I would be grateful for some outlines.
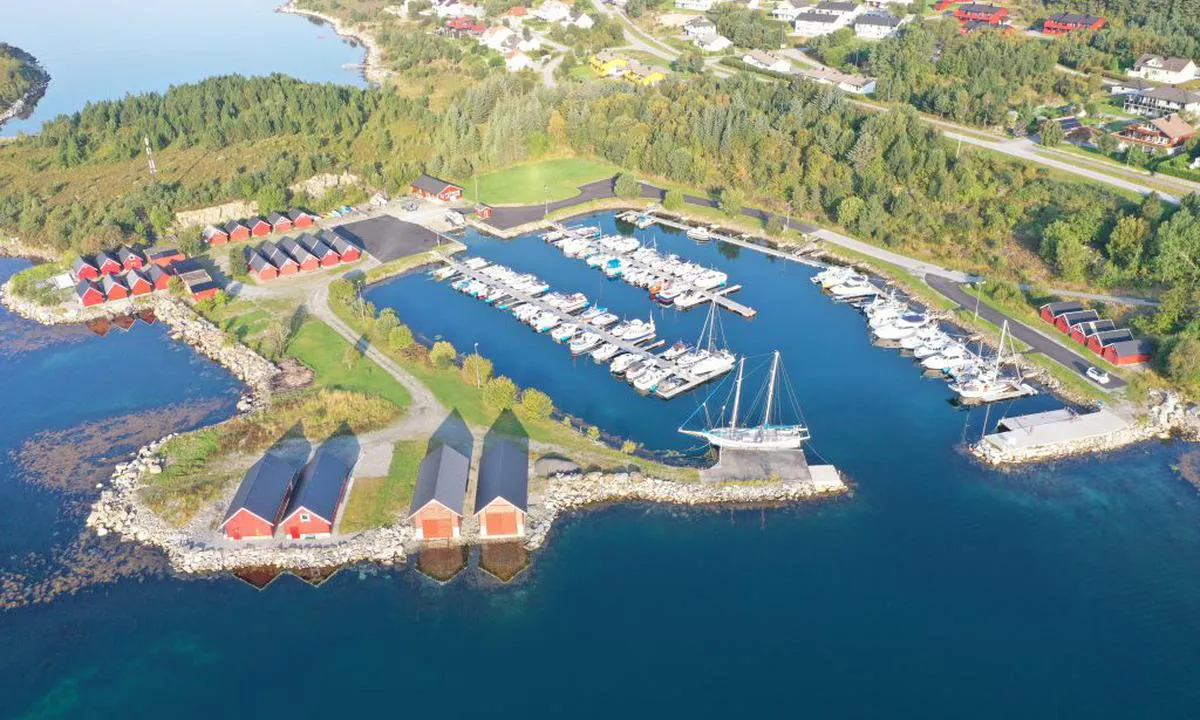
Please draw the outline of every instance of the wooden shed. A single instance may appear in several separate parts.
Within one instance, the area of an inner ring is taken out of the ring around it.
[[[280,523],[284,536],[294,539],[311,539],[332,535],[336,518],[345,496],[345,492],[358,457],[359,446],[353,435],[338,435],[327,440],[316,452],[300,473],[296,488]]]
[[[111,275],[105,275],[101,280],[101,288],[108,301],[128,298],[129,294],[129,290],[119,276]]]
[[[510,538],[523,536],[525,532],[525,521],[528,505],[529,463],[527,445],[510,438],[498,437],[489,437],[485,443],[481,458],[475,498],[475,514],[479,521],[480,538]]]
[[[220,530],[228,537],[236,540],[271,538],[291,496],[297,476],[308,459],[309,447],[306,441],[283,441],[274,446],[252,466],[243,479],[220,526]]]
[[[262,255],[252,248],[246,248],[246,258],[250,274],[260,281],[265,281],[274,279],[278,277],[279,273],[278,269]]]
[[[99,275],[109,275],[123,271],[123,265],[114,257],[110,253],[104,252],[100,252],[95,257],[93,264],[98,270]]]
[[[224,227],[225,232],[230,242],[238,242],[248,240],[251,234],[249,226],[240,220],[231,220]]]
[[[71,271],[74,278],[79,281],[88,280],[94,280],[98,278],[100,274],[97,267],[92,259],[82,257],[78,257],[72,262]]]
[[[279,275],[291,275],[299,272],[300,266],[294,258],[281,248],[278,244],[268,241],[264,241],[258,248],[259,254],[266,258],[277,270]]]
[[[322,240],[331,246],[338,254],[341,262],[345,263],[354,262],[360,259],[363,251],[358,246],[340,234],[335,232],[326,232],[321,235]]]
[[[128,246],[121,246],[116,252],[116,256],[125,271],[140,269],[144,266],[145,261],[142,255]]]
[[[1071,339],[1082,345],[1086,345],[1089,337],[1098,332],[1106,331],[1116,329],[1114,321],[1107,319],[1101,319],[1088,322],[1078,323],[1072,326],[1071,331]]]
[[[279,240],[277,245],[293,259],[295,260],[301,272],[313,271],[319,269],[321,265],[317,257],[311,253],[293,238],[286,237]]]
[[[1119,342],[1129,341],[1134,339],[1132,331],[1126,328],[1097,332],[1090,336],[1087,343],[1088,348],[1095,353],[1103,355],[1104,349],[1109,345]]]
[[[470,461],[465,455],[448,445],[441,444],[424,458],[419,470],[409,517],[416,530],[418,539],[427,540],[448,540],[460,537]]]
[[[293,229],[303,229],[312,226],[319,217],[303,209],[297,208],[292,208],[287,214],[292,223]]]
[[[1057,316],[1054,323],[1056,328],[1061,332],[1070,334],[1072,326],[1081,323],[1094,321],[1100,319],[1098,313],[1093,309],[1063,313]]]
[[[1076,301],[1063,301],[1043,304],[1039,309],[1039,313],[1042,319],[1049,323],[1054,323],[1058,316],[1064,313],[1083,310],[1082,304]]]
[[[136,296],[145,295],[151,293],[154,289],[153,284],[137,270],[131,269],[122,274],[120,278],[128,289],[130,296]]]
[[[202,231],[201,235],[204,242],[211,246],[224,245],[230,241],[230,235],[226,230],[213,225],[208,225]]]
[[[246,220],[246,225],[249,229],[250,235],[256,237],[262,237],[271,233],[272,227],[266,220],[260,217],[254,217]]]
[[[292,231],[293,224],[290,218],[278,212],[273,212],[268,215],[267,220],[274,232],[281,233]]]
[[[1152,356],[1152,344],[1146,340],[1130,339],[1109,344],[1105,346],[1102,355],[1104,359],[1114,365],[1128,365],[1149,362]]]
[[[94,281],[85,279],[79,281],[75,287],[76,294],[82,306],[87,307],[98,305],[105,302],[106,296],[99,286]]]
[[[339,254],[323,241],[314,235],[303,233],[297,237],[297,242],[317,258],[321,266],[326,267],[335,266],[341,262]]]

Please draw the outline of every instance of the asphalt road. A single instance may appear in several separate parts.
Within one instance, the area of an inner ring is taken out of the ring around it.
[[[964,291],[960,284],[943,277],[928,274],[924,280],[941,294],[965,308],[972,311],[978,306],[979,317],[999,327],[1006,319],[1013,336],[1030,346],[1034,350],[1083,375],[1085,370],[1093,364],[1090,353],[1082,354],[1051,339],[1037,330],[1000,312],[989,306],[976,302],[975,298]],[[1115,390],[1124,387],[1126,383],[1115,375],[1110,375],[1110,382],[1102,389]],[[1049,332],[1058,332],[1050,328]]]

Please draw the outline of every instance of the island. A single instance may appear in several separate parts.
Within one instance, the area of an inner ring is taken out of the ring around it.
[[[0,130],[10,118],[25,117],[31,114],[38,101],[45,92],[50,82],[49,74],[32,55],[17,47],[4,43],[0,43]]]

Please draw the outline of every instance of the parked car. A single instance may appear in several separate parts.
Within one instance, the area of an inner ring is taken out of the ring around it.
[[[1110,381],[1110,377],[1107,372],[1095,366],[1091,366],[1086,369],[1085,374],[1088,378],[1099,384],[1104,385]]]

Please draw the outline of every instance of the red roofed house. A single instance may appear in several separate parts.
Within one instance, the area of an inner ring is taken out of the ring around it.
[[[101,252],[96,255],[93,265],[97,268],[100,275],[109,275],[123,271],[123,266],[117,259],[107,252]]]
[[[415,195],[426,198],[437,199],[448,202],[460,199],[464,193],[462,188],[427,175],[422,174],[412,183],[411,192]]]
[[[267,221],[271,226],[273,231],[279,233],[291,231],[293,225],[290,218],[278,212],[273,212],[267,217]]]
[[[120,276],[131,296],[138,296],[148,294],[154,290],[153,284],[137,270],[128,270]]]
[[[186,259],[186,255],[174,247],[157,247],[146,250],[145,255],[150,265],[157,266],[161,268],[169,268],[172,263]]]
[[[248,220],[246,224],[250,231],[250,235],[256,237],[261,237],[270,234],[272,229],[270,223],[260,217],[255,217]]]
[[[225,232],[230,242],[238,242],[248,240],[251,234],[249,226],[241,221],[237,220],[231,220],[225,226]]]
[[[944,11],[952,5],[962,3],[968,0],[939,0],[935,5],[934,9],[939,12]]]
[[[1132,339],[1113,343],[1106,346],[1102,354],[1105,360],[1115,365],[1128,365],[1148,362],[1151,358],[1151,345],[1148,341]]]
[[[1065,313],[1083,310],[1082,304],[1076,301],[1063,301],[1043,304],[1039,309],[1039,313],[1042,319],[1049,323],[1054,324],[1058,316]]]
[[[98,305],[104,303],[106,299],[104,293],[96,283],[87,279],[79,281],[75,288],[76,293],[82,306],[86,307]]]
[[[105,275],[101,281],[101,288],[109,301],[128,298],[129,293],[128,289],[123,283],[118,276],[112,275]]]
[[[1105,24],[1106,20],[1102,17],[1080,14],[1061,13],[1051,16],[1043,21],[1042,34],[1056,36],[1083,30],[1100,30]]]
[[[207,225],[202,231],[202,240],[209,245],[215,246],[225,244],[229,242],[230,238],[229,234],[224,229],[211,225]]]
[[[463,16],[454,18],[446,22],[445,26],[447,29],[457,33],[466,33],[476,35],[482,34],[488,27],[479,23],[472,17]]]
[[[1008,14],[1007,8],[994,5],[972,3],[960,5],[955,9],[953,15],[963,23],[973,21],[984,22],[991,25],[999,25],[1003,23]]]

